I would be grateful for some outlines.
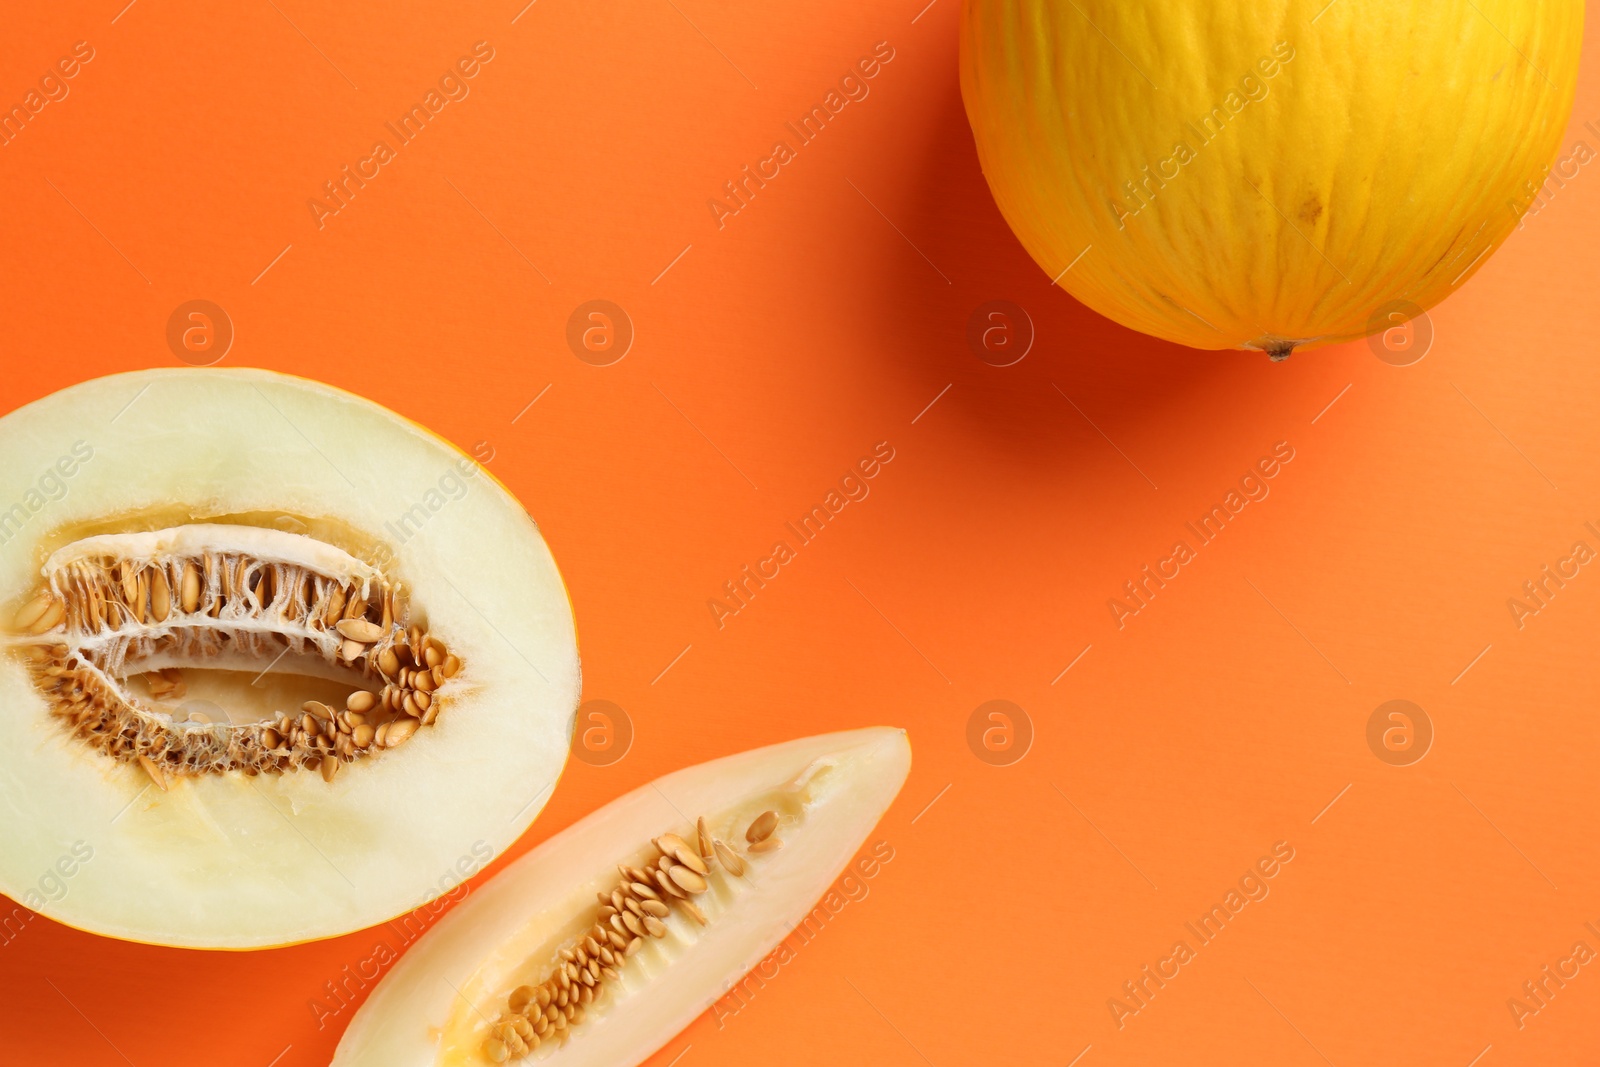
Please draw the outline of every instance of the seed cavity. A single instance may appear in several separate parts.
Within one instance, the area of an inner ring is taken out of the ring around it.
[[[711,837],[703,816],[696,822],[696,841],[703,843],[699,855],[678,834],[666,833],[651,841],[656,853],[645,868],[619,864],[615,883],[609,891],[598,891],[588,930],[557,949],[544,977],[538,983],[519,985],[508,994],[504,1010],[490,1026],[481,1046],[482,1057],[494,1064],[525,1058],[547,1043],[566,1044],[573,1028],[584,1021],[585,1013],[625,976],[627,963],[648,941],[665,939],[671,931],[669,921],[674,909],[704,927],[712,921],[694,899],[710,890],[721,869],[738,878],[746,875],[748,865],[723,843]],[[777,822],[776,812],[764,812],[756,822],[771,816],[766,841]],[[658,894],[652,883],[667,891]]]
[[[51,712],[80,741],[123,763],[136,764],[164,792],[184,777],[221,773],[272,774],[317,770],[331,784],[342,765],[400,746],[440,716],[447,682],[461,671],[461,661],[413,619],[404,591],[375,568],[335,547],[308,536],[259,527],[199,523],[153,532],[91,536],[64,546],[45,561],[41,585],[12,615],[10,646],[20,654]],[[350,684],[342,712],[316,699],[263,721],[212,723],[196,712],[183,721],[168,702],[182,700],[189,691],[184,669],[270,671],[283,660],[297,670]],[[147,700],[130,684],[136,675],[142,679]]]

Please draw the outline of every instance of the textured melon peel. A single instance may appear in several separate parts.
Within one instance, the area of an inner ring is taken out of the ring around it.
[[[959,49],[962,93],[984,173],[1004,218],[1047,276],[1095,311],[1137,330],[1199,349],[1258,348],[1280,358],[1291,349],[1354,339],[1393,325],[1380,314],[1397,301],[1427,310],[1465,282],[1512,232],[1556,153],[1575,95],[1584,13],[1582,0],[1484,0],[1447,4],[1311,0],[1176,0],[1156,8],[1113,0],[965,0]]]
[[[205,369],[143,372],[98,379],[48,397],[0,419],[6,462],[0,478],[0,515],[0,614],[9,621],[32,594],[52,553],[127,551],[141,557],[203,545],[213,538],[364,580],[376,569],[404,587],[430,632],[461,656],[461,670],[434,697],[446,710],[399,746],[350,763],[330,782],[314,771],[181,774],[163,793],[142,766],[89,747],[67,729],[27,669],[28,645],[52,634],[7,632],[0,661],[0,814],[9,830],[0,858],[0,891],[61,922],[113,937],[187,947],[254,948],[336,935],[410,911],[514,840],[541,808],[565,762],[580,684],[571,605],[545,543],[523,508],[480,466],[430,432],[355,395],[267,371]],[[297,712],[305,687],[333,683],[303,674],[287,659],[255,679],[234,656],[217,656],[214,670],[186,671],[189,692],[224,706],[234,731],[273,706]],[[287,546],[286,527],[327,544]],[[47,875],[67,856],[77,856],[71,874]],[[250,536],[251,524],[274,527],[268,535]]]
[[[903,730],[874,728],[807,738],[735,755],[667,775],[609,804],[545,842],[474,892],[417,942],[374,990],[340,1042],[332,1067],[477,1067],[488,1062],[483,1047],[513,990],[547,975],[560,950],[589,928],[599,892],[608,892],[617,879],[617,865],[646,863],[655,852],[649,842],[669,832],[694,842],[696,820],[703,815],[713,836],[742,850],[743,878],[713,864],[707,891],[695,898],[708,919],[703,927],[674,909],[664,937],[647,940],[562,1042],[546,1041],[525,1062],[555,1061],[573,1067],[630,1067],[648,1057],[718,999],[797,925],[849,861],[897,794],[910,768],[910,748]],[[768,810],[777,812],[782,848],[757,854],[744,851],[746,826]]]

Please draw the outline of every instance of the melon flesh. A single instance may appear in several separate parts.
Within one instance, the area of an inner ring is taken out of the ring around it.
[[[264,371],[198,369],[143,372],[98,379],[47,397],[0,420],[0,620],[14,619],[40,587],[46,568],[112,552],[144,559],[218,543],[363,582],[377,574],[404,587],[416,619],[460,657],[460,672],[434,694],[442,712],[402,745],[344,765],[330,782],[317,773],[208,773],[176,778],[164,792],[140,766],[89,748],[64,727],[24,664],[33,636],[7,628],[0,638],[0,892],[58,921],[99,934],[175,946],[251,949],[337,935],[403,914],[454,886],[515,840],[543,807],[565,763],[579,690],[579,665],[570,603],[546,544],[526,512],[482,467],[430,432],[364,399],[309,381]],[[223,653],[203,640],[191,642],[207,659],[180,650],[143,666],[181,668],[190,694],[171,718],[200,709],[226,732],[316,699],[341,709],[353,683],[339,664],[312,653],[269,658],[237,632]],[[127,686],[143,702],[152,694],[139,674]]]
[[[712,761],[668,775],[618,799],[540,845],[459,904],[403,956],[359,1010],[339,1045],[332,1067],[465,1067],[485,1064],[484,1043],[514,988],[542,980],[561,949],[587,929],[598,897],[617,880],[616,865],[648,863],[654,838],[671,832],[693,843],[697,818],[704,816],[713,836],[739,849],[747,872],[739,878],[713,863],[709,890],[695,898],[709,921],[702,927],[674,909],[664,938],[648,940],[573,1027],[565,1044],[545,1042],[522,1063],[554,1058],[569,1067],[631,1067],[648,1057],[718,999],[796,927],[841,872],[894,798],[910,770],[910,747],[902,729],[872,728],[796,740]],[[779,813],[780,850],[743,854],[745,828],[767,810]]]

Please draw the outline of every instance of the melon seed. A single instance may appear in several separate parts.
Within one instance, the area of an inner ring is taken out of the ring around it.
[[[698,874],[703,876],[709,873],[709,867],[702,861],[700,857],[686,847],[681,845],[672,854],[678,862]]]
[[[778,819],[777,812],[768,810],[761,813],[751,824],[746,832],[746,841],[752,844],[762,841],[771,835],[776,828]]]
[[[697,821],[697,835],[700,855],[703,862],[709,865],[713,861],[714,855],[712,838],[708,831],[704,817],[700,817]]]
[[[134,597],[130,599],[131,610],[136,622],[141,625],[145,624],[147,595],[149,586],[149,579],[142,572],[138,578],[136,591]]]
[[[335,628],[344,638],[365,644],[374,644],[383,636],[383,632],[378,625],[361,618],[347,618],[337,623]]]
[[[135,564],[123,564],[117,568],[120,586],[125,603],[132,604],[137,594],[139,586],[139,581]]]
[[[709,884],[697,873],[685,866],[678,865],[671,868],[666,874],[681,888],[690,893],[697,893],[705,891]]]
[[[330,593],[327,607],[322,617],[325,628],[332,628],[341,619],[347,595],[343,585],[335,585]]]
[[[163,792],[169,791],[166,777],[161,768],[146,756],[141,754],[136,758],[139,764],[158,788]]]
[[[164,569],[158,569],[153,572],[151,582],[151,617],[155,623],[163,623],[169,616],[171,607],[169,585],[167,575]]]
[[[729,872],[738,877],[742,877],[746,869],[744,862],[729,848],[718,839],[714,844],[716,857]]]
[[[668,833],[655,838],[652,842],[662,856],[671,856],[680,848],[687,849],[687,843],[676,834]]]
[[[389,724],[385,744],[389,748],[395,748],[411,738],[420,724],[414,719],[402,719]]]
[[[663,872],[657,869],[653,876],[658,885],[670,895],[677,898],[684,898],[688,894]]]
[[[184,564],[181,575],[180,603],[182,610],[186,613],[194,613],[199,606],[200,588],[200,579],[199,572],[194,563],[191,561]]]
[[[40,593],[32,600],[19,609],[13,619],[13,628],[19,632],[34,633],[42,633],[46,627],[36,631],[33,627],[53,608],[59,604],[49,592],[45,591]]]

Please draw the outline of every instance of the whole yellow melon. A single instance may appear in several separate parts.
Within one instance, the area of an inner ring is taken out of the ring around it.
[[[1001,211],[1030,254],[1058,284],[1086,305],[1133,329],[1201,349],[1252,348],[1284,359],[1292,349],[1356,339],[1440,301],[1464,282],[1511,233],[1558,149],[1574,95],[1584,15],[1582,0],[1178,0],[1149,4],[1112,0],[964,0],[960,49],[961,87],[983,170]]]

